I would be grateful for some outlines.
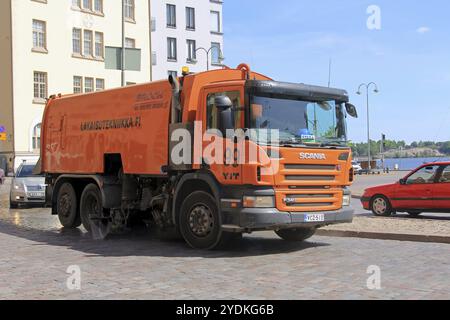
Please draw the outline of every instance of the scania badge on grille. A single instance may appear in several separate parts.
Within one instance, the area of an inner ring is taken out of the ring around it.
[[[300,152],[300,159],[305,160],[326,160],[326,155],[323,153],[306,153],[302,152],[301,154]]]

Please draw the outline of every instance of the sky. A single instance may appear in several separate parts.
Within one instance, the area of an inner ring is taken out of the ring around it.
[[[243,0],[229,0],[224,2],[225,64],[233,68],[242,62],[249,63],[252,70],[265,74],[276,80],[327,86],[330,58],[332,62],[331,86],[347,90],[352,103],[358,107],[359,119],[348,119],[349,139],[355,142],[367,141],[367,115],[365,94],[360,96],[355,93],[361,83],[376,82],[379,88],[379,94],[370,93],[370,115],[371,139],[379,140],[383,132],[390,140],[421,141],[450,141],[450,0],[411,1],[401,0],[376,0],[372,1],[354,0]],[[372,4],[379,8],[379,20],[374,18],[374,11],[366,12]],[[372,28],[368,28],[368,19]]]

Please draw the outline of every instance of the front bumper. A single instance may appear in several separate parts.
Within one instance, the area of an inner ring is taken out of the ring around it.
[[[17,204],[44,204],[45,202],[45,197],[34,197],[30,196],[28,192],[12,190],[10,194],[10,201]]]
[[[317,228],[329,225],[344,223],[352,223],[354,211],[351,207],[343,207],[342,209],[333,211],[307,212],[289,212],[281,211],[276,208],[231,208],[228,201],[222,200],[221,208],[223,219],[222,228],[227,231],[236,232],[247,232],[267,230],[273,230],[299,228]],[[273,189],[256,190],[246,189],[243,193],[247,195],[266,195],[275,194]],[[323,222],[306,222],[306,214],[323,214],[325,218]],[[236,197],[236,190],[232,193]]]
[[[245,232],[267,230],[271,230],[297,228],[317,228],[334,224],[347,223],[351,223],[353,219],[354,210],[350,208],[342,209],[338,211],[322,212],[314,212],[314,214],[324,214],[326,220],[322,222],[305,222],[305,216],[309,213],[287,212],[282,212],[274,208],[267,209],[249,208],[244,209],[236,210],[233,212],[223,212],[226,221],[231,222],[230,224],[225,223],[222,228],[227,231],[240,232]]]

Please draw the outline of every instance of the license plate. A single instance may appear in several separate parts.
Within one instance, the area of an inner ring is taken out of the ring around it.
[[[46,195],[45,194],[44,192],[29,192],[28,195],[28,197],[38,198],[42,198]]]
[[[324,222],[325,220],[325,215],[323,214],[308,214],[306,215],[305,216],[305,222]]]

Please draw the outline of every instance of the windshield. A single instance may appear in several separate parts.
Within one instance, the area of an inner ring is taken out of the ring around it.
[[[283,98],[272,98],[254,95],[256,96],[251,96],[250,109],[250,126],[257,131],[261,129],[279,129],[280,143],[324,144],[336,144],[340,145],[346,143],[346,132],[345,117],[342,104],[332,101],[315,102]]]
[[[33,175],[33,172],[32,172],[35,166],[36,165],[24,165],[18,170],[17,177],[21,178],[34,177],[39,177],[39,175]]]

